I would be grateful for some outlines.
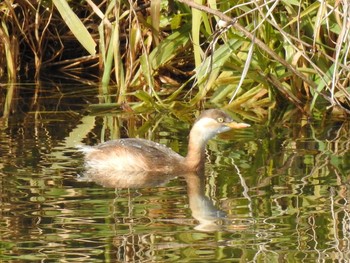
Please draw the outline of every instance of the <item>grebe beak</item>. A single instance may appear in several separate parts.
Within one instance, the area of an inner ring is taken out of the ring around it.
[[[233,129],[240,129],[250,127],[250,125],[245,123],[229,122],[231,123],[225,123],[225,125]]]

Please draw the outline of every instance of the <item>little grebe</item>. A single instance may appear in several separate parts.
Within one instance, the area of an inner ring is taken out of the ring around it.
[[[217,134],[228,131],[232,129],[239,129],[251,126],[245,123],[238,123],[232,120],[227,114],[220,110],[213,109],[202,112],[191,129],[189,137],[188,152],[186,157],[181,156],[165,146],[148,140],[142,139],[132,138],[113,140],[105,142],[93,147],[89,146],[83,146],[79,148],[85,155],[85,163],[87,168],[99,172],[103,171],[107,173],[115,171],[140,171],[165,172],[163,173],[186,171],[200,171],[204,169],[206,142]]]

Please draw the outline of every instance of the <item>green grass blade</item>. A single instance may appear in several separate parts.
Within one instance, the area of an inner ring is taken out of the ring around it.
[[[200,38],[200,31],[202,19],[202,11],[201,11],[194,8],[192,10],[192,35],[193,47],[195,62],[196,67],[197,67],[201,64],[202,60],[202,54],[203,52],[200,45],[201,45]],[[195,2],[199,4],[203,4],[201,0],[196,0]]]
[[[62,17],[65,22],[77,39],[81,44],[91,55],[95,55],[96,53],[96,44],[92,37],[84,25],[77,16],[72,10],[69,6],[66,0],[53,0],[54,5],[55,5]]]
[[[159,43],[159,33],[160,15],[161,15],[160,12],[161,1],[159,0],[152,0],[151,3],[151,22],[153,34],[153,39],[155,44],[158,45]]]

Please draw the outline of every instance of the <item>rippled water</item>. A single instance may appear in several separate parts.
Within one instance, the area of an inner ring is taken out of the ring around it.
[[[81,90],[71,93],[62,93],[61,97],[41,90],[42,102],[32,108],[19,110],[10,117],[0,119],[0,202],[0,261],[18,262],[24,260],[74,262],[254,262],[335,262],[348,261],[350,256],[350,213],[349,209],[350,141],[349,123],[341,122],[327,123],[302,121],[282,127],[254,125],[245,131],[224,134],[209,143],[206,174],[202,176],[191,174],[157,175],[121,175],[126,178],[141,177],[148,183],[134,188],[116,188],[111,179],[84,176],[82,157],[74,148],[77,144],[95,144],[106,139],[122,137],[142,137],[166,144],[182,154],[186,154],[187,134],[191,124],[191,113],[185,114],[162,113],[142,114],[92,113],[86,102],[94,99],[90,92]]]

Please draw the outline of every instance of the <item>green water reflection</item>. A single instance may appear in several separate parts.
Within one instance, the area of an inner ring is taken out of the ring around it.
[[[206,174],[202,177],[194,175],[170,175],[150,180],[157,186],[149,185],[137,188],[115,188],[96,178],[85,178],[81,156],[75,150],[74,146],[81,143],[94,144],[106,139],[131,136],[142,137],[166,144],[182,154],[186,153],[187,135],[192,114],[153,113],[140,115],[100,113],[96,116],[89,112],[86,102],[94,99],[94,94],[81,92],[63,94],[58,98],[49,92],[50,103],[41,103],[37,108],[19,110],[8,118],[0,119],[0,196],[1,200],[0,221],[0,260],[17,262],[23,260],[43,261],[96,262],[280,262],[332,262],[347,261],[350,256],[349,174],[350,140],[349,123],[300,122],[286,127],[264,127],[257,125],[245,132],[224,134],[209,143]]]

